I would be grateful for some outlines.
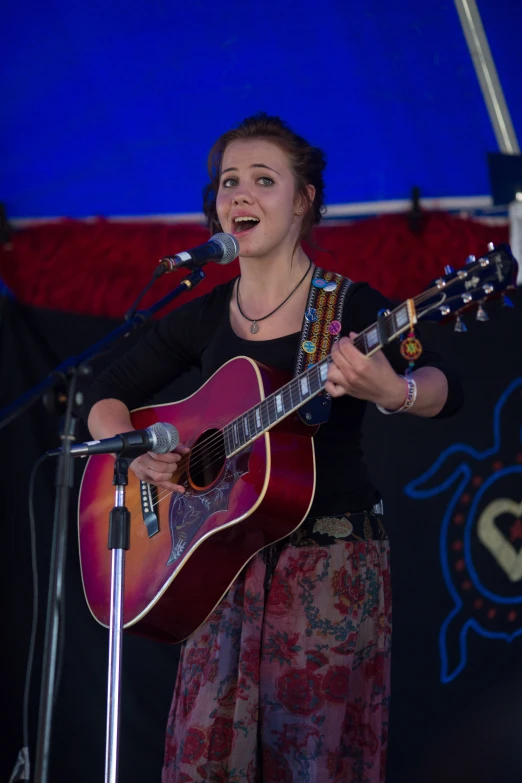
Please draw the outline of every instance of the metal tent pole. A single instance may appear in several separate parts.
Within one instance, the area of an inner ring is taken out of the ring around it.
[[[477,5],[476,0],[454,0],[469,50],[493,127],[500,151],[507,154],[520,154],[520,149],[507,104],[504,95]]]

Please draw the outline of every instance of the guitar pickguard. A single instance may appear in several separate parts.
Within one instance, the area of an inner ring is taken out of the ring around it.
[[[227,510],[231,492],[235,484],[241,476],[248,472],[248,463],[252,447],[251,443],[247,447],[226,461],[224,472],[219,480],[206,489],[200,490],[194,489],[186,479],[183,483],[185,494],[173,494],[169,509],[169,526],[172,544],[171,552],[166,565],[170,565],[180,559],[187,547],[196,535],[202,524],[215,512]]]

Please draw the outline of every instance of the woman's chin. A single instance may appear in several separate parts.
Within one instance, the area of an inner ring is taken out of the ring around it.
[[[242,237],[237,237],[239,242],[240,251],[239,256],[243,258],[250,258],[261,257],[266,255],[268,249],[264,246],[264,243],[256,242],[255,238],[251,238],[246,235]]]
[[[267,241],[266,238],[254,237],[250,237],[246,236],[238,238],[240,248],[239,255],[240,258],[245,258],[259,259],[286,254],[285,249],[286,242],[281,242]]]

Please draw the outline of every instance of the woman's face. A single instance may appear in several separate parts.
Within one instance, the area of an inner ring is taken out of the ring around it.
[[[300,232],[302,216],[297,213],[301,202],[296,196],[295,180],[287,155],[277,145],[265,140],[253,139],[232,142],[226,147],[222,161],[222,169],[216,203],[218,217],[223,231],[234,235],[239,240],[241,257],[263,257],[285,249],[288,244],[290,257]]]

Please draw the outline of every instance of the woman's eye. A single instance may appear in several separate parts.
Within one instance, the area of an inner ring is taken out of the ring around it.
[[[230,188],[238,185],[238,179],[234,177],[230,177],[223,180],[221,184],[221,188]],[[261,185],[265,186],[269,186],[274,184],[274,180],[268,176],[262,176],[257,180]]]

